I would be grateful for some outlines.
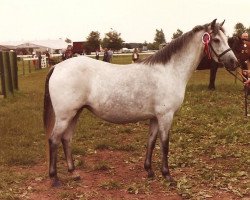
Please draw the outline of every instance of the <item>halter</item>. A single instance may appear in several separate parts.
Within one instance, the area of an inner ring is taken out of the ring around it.
[[[211,35],[212,31],[211,33],[205,32],[202,37],[202,42],[205,46],[205,47],[204,51],[208,58],[209,59],[211,59],[211,50],[212,50],[214,54],[215,54],[218,59],[219,63],[220,62],[220,58],[228,52],[232,50],[233,49],[229,48],[220,54],[217,54],[212,45],[211,44]],[[237,79],[243,83],[247,80],[242,74],[237,71],[236,70],[236,74],[235,74],[226,68],[227,71]],[[241,78],[238,77],[237,74],[240,75]]]
[[[214,54],[215,54],[218,59],[219,63],[220,62],[220,58],[228,52],[232,50],[233,49],[229,48],[220,54],[217,54],[212,45],[211,44],[211,35],[212,31],[211,33],[205,32],[202,37],[202,42],[205,46],[205,47],[204,51],[208,58],[209,59],[211,59],[211,50],[212,50]]]

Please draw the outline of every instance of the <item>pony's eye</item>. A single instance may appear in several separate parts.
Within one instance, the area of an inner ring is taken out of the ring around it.
[[[216,43],[219,43],[221,41],[219,39],[215,38],[212,40]]]

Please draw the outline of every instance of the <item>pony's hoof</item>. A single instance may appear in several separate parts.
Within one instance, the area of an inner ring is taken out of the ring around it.
[[[52,179],[51,182],[51,186],[54,188],[60,187],[61,185],[61,181],[60,183],[59,179]]]
[[[166,177],[165,175],[165,179],[170,183],[170,186],[176,186],[177,184],[177,182],[171,177],[173,176],[168,175]]]
[[[208,87],[208,90],[213,91],[215,90],[215,87]]]
[[[82,178],[78,175],[79,176],[74,176],[73,179],[75,181],[80,181],[81,179]]]
[[[78,172],[77,171],[73,171],[75,172],[72,172],[71,176],[74,181],[78,181],[82,179],[81,178]]]
[[[149,171],[148,174],[148,178],[151,179],[155,177],[155,173],[153,171]]]

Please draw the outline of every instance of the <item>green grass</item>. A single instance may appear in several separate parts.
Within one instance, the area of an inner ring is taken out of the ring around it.
[[[107,171],[111,169],[110,165],[105,161],[99,161],[94,167],[94,171]]]
[[[211,92],[207,90],[209,71],[198,71],[194,73],[187,87],[185,99],[181,108],[176,114],[171,131],[170,156],[169,160],[171,171],[175,171],[193,169],[186,174],[182,171],[177,177],[177,184],[176,191],[185,198],[191,198],[195,196],[202,196],[205,191],[200,191],[200,187],[213,188],[220,190],[226,190],[239,198],[249,192],[249,167],[250,163],[249,142],[250,123],[248,118],[244,117],[243,88],[239,82],[234,83],[234,78],[221,68],[218,72],[216,91]],[[0,134],[1,138],[0,153],[0,199],[18,199],[19,189],[30,177],[26,174],[22,175],[11,167],[29,167],[45,161],[45,138],[42,119],[44,84],[47,69],[42,70],[33,70],[31,74],[19,75],[20,90],[13,98],[5,99],[0,99]],[[140,161],[143,166],[141,158],[145,153],[145,146],[147,141],[148,127],[147,121],[136,124],[120,125],[111,124],[98,119],[92,114],[85,110],[80,117],[73,140],[73,149],[74,155],[83,156],[92,154],[96,150],[100,151],[107,149],[114,151],[120,151],[133,156],[132,161]],[[126,188],[129,193],[148,192],[150,186],[133,181],[130,185],[123,185],[122,188]],[[107,189],[119,189],[121,186],[119,182],[110,181],[101,183],[100,187]],[[131,63],[131,56],[113,57],[113,63]],[[159,168],[161,164],[159,149],[155,149],[154,161]],[[99,163],[95,170],[110,169],[109,163]],[[78,160],[78,166],[85,169],[86,165],[82,160]],[[69,194],[61,193],[62,198],[66,198]],[[168,187],[164,182],[162,185],[169,191]],[[9,191],[10,185],[14,192]],[[155,166],[156,170],[160,169]]]
[[[26,61],[18,60],[18,75],[27,75],[34,72],[38,70],[36,64],[31,60],[32,61],[24,60]]]

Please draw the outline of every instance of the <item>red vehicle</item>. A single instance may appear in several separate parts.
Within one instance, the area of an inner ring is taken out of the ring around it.
[[[79,42],[73,42],[73,46],[72,50],[73,54],[80,54],[81,55],[85,53],[85,48],[84,47],[86,42],[81,41]]]

